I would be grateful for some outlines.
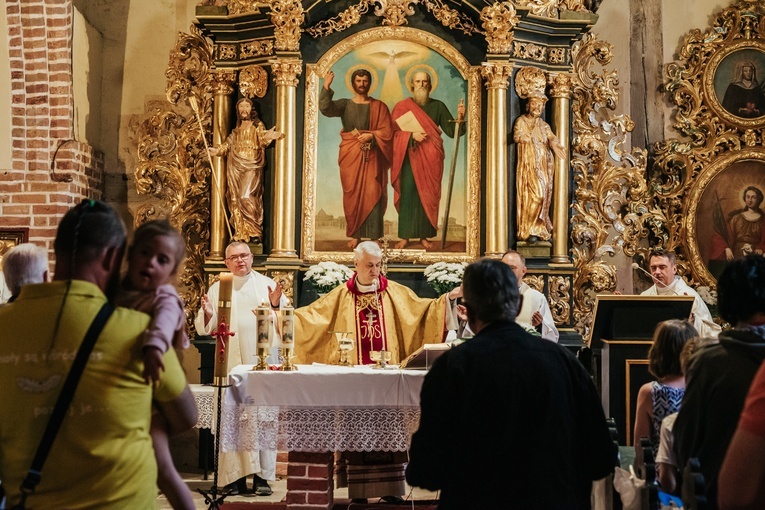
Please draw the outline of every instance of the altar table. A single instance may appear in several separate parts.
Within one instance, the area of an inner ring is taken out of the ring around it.
[[[314,364],[298,366],[298,370],[292,372],[270,371],[251,371],[252,365],[237,366],[230,373],[229,382],[232,386],[224,391],[220,434],[222,451],[247,451],[266,449],[293,452],[380,451],[406,451],[409,447],[410,438],[419,425],[421,387],[426,372],[422,370],[402,370],[397,368],[375,369],[368,366],[344,367]]]

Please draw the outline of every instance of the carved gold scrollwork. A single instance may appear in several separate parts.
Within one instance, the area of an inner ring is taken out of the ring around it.
[[[234,14],[255,13],[260,13],[258,6],[260,2],[256,0],[226,0],[226,4],[228,9],[228,14],[230,15]]]
[[[375,4],[374,0],[363,0],[357,4],[349,7],[334,17],[327,20],[320,21],[305,30],[308,34],[315,38],[329,35],[335,32],[339,32],[351,27],[359,22],[362,15],[367,13],[371,5]]]
[[[288,299],[291,306],[294,302],[294,272],[288,271],[273,271],[269,274],[273,280],[282,287],[284,294]]]
[[[547,52],[547,48],[536,44],[527,42],[513,41],[512,53],[513,57],[540,62],[545,62]]]
[[[265,39],[248,42],[245,42],[240,45],[240,59],[246,59],[254,57],[272,55],[274,51],[274,40],[270,39]]]
[[[548,48],[548,55],[547,59],[549,64],[558,64],[556,65],[566,64],[568,59],[568,52],[567,48]]]
[[[271,11],[270,19],[274,26],[275,46],[276,50],[289,51],[299,51],[300,47],[299,43],[301,31],[300,26],[303,24],[305,16],[301,2],[294,0],[270,0],[269,4]]]
[[[239,76],[239,89],[243,95],[249,98],[257,97],[261,98],[265,96],[268,85],[268,79],[267,72],[260,65],[250,65],[241,70]]]
[[[528,274],[523,277],[523,282],[527,284],[531,288],[540,292],[544,291],[544,275],[534,275]]]
[[[451,29],[458,30],[467,35],[478,34],[484,34],[468,15],[451,8],[444,3],[443,0],[421,0],[421,3],[427,8],[442,25]]]
[[[414,8],[413,4],[417,4],[417,0],[376,0],[377,5],[375,9],[374,14],[379,17],[383,17],[382,25],[389,26],[400,26],[408,23],[406,17],[414,14]]]
[[[193,330],[193,319],[204,288],[204,275],[202,269],[205,251],[210,237],[209,226],[209,190],[208,181],[210,170],[204,153],[205,147],[194,112],[185,104],[187,99],[194,98],[206,132],[210,132],[212,106],[213,84],[209,70],[212,64],[212,46],[192,27],[192,34],[180,34],[172,51],[166,73],[167,80],[166,93],[169,103],[155,102],[150,105],[151,116],[133,128],[138,150],[135,176],[137,193],[152,195],[155,199],[140,206],[135,215],[136,225],[157,217],[165,217],[181,231],[186,241],[187,256],[184,268],[180,272],[181,296],[187,304],[186,311],[187,326]]]
[[[305,32],[316,38],[345,30],[359,23],[361,16],[367,14],[372,6],[376,4],[374,14],[383,18],[382,24],[386,26],[401,26],[408,23],[406,17],[414,14],[414,5],[421,4],[444,26],[462,32],[467,35],[483,33],[468,15],[449,7],[441,0],[362,0],[358,3],[350,6],[333,18],[320,21],[305,30]]]
[[[529,8],[531,13],[538,16],[550,17],[554,18],[558,16],[558,4],[559,0],[513,0],[516,6],[521,7]]]
[[[569,323],[571,310],[570,299],[571,278],[566,276],[549,276],[548,285],[549,303],[554,322],[558,326],[563,326]]]
[[[518,23],[518,19],[516,10],[512,3],[507,1],[503,2],[496,2],[492,5],[484,7],[481,11],[480,17],[488,46],[487,50],[489,54],[509,54],[511,49],[511,45],[513,38],[513,32]]]
[[[217,47],[217,58],[220,60],[236,60],[237,50],[237,46],[234,44],[219,44]]]
[[[593,71],[594,64],[607,65],[612,57],[611,46],[588,34],[575,44],[572,52],[574,72],[571,103],[573,115],[572,167],[576,186],[571,223],[572,257],[577,271],[573,280],[574,298],[574,322],[576,330],[588,341],[595,295],[601,292],[612,292],[616,286],[616,271],[614,266],[606,263],[601,259],[607,254],[612,255],[620,248],[629,257],[636,253],[639,241],[648,235],[638,215],[648,210],[649,195],[645,180],[646,152],[636,147],[628,152],[623,149],[626,135],[635,125],[626,115],[615,116],[609,111],[615,108],[618,98],[616,72],[604,70],[600,75]]]

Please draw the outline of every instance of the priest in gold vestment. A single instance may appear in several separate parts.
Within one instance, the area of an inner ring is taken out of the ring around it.
[[[267,130],[254,111],[252,101],[247,98],[241,98],[236,105],[238,120],[237,124],[224,143],[210,150],[211,156],[228,155],[226,165],[227,201],[233,233],[232,241],[248,242],[252,237],[258,242],[262,241],[264,212],[263,203],[263,173],[265,165],[265,149],[271,142],[282,138],[283,134],[271,128]]]
[[[355,347],[348,358],[355,364],[371,364],[370,351],[386,350],[391,352],[391,363],[396,364],[424,344],[443,342],[447,331],[458,327],[454,302],[461,294],[461,287],[434,299],[421,299],[410,289],[380,275],[382,255],[379,245],[373,241],[365,241],[358,244],[354,251],[354,263],[356,271],[350,280],[310,305],[296,309],[294,328],[296,362],[301,363],[337,363],[339,356],[338,345],[332,332],[355,332]],[[358,499],[405,495],[404,464],[407,459],[406,452],[344,452],[343,457],[348,464],[348,491],[350,499]]]

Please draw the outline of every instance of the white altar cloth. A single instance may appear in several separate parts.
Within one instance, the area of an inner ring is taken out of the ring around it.
[[[407,451],[411,436],[419,424],[419,398],[425,371],[393,369],[377,370],[367,366],[345,367],[322,365],[299,365],[297,372],[251,371],[252,365],[242,365],[234,368],[229,375],[230,388],[226,389],[223,399],[221,427],[221,451],[248,451],[262,449],[313,452],[340,451]]]

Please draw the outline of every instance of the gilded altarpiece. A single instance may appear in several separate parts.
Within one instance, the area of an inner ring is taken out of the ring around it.
[[[553,244],[543,257],[529,259],[529,285],[546,291],[555,320],[562,332],[587,334],[595,293],[615,289],[615,268],[603,259],[619,250],[633,256],[649,231],[641,215],[651,211],[645,177],[645,151],[624,148],[625,134],[632,129],[630,118],[612,114],[618,103],[618,81],[614,71],[595,71],[610,61],[610,46],[585,34],[598,18],[581,1],[524,1],[455,6],[436,0],[397,2],[373,1],[302,4],[283,1],[259,3],[232,0],[222,5],[200,5],[192,34],[180,34],[168,68],[168,105],[160,107],[136,129],[140,163],[136,173],[140,193],[154,195],[138,216],[140,220],[166,214],[187,236],[190,257],[182,276],[190,318],[212,274],[222,269],[221,249],[227,238],[220,161],[207,157],[205,147],[218,145],[232,127],[232,106],[239,96],[253,97],[262,116],[286,135],[267,151],[268,167],[266,230],[263,255],[256,257],[256,268],[277,277],[297,306],[314,298],[300,275],[310,263],[328,258],[350,263],[350,252],[317,250],[315,222],[319,151],[317,97],[325,73],[359,43],[381,43],[380,51],[395,59],[384,42],[400,42],[425,47],[445,59],[454,71],[446,79],[464,84],[467,127],[459,153],[462,159],[465,244],[461,251],[404,249],[386,251],[389,275],[428,296],[421,273],[424,264],[440,260],[469,260],[482,255],[496,256],[515,244],[513,218],[515,210],[513,124],[523,106],[514,83],[519,68],[534,67],[549,101],[544,117],[569,150],[571,160],[556,164]],[[336,88],[346,88],[344,75],[336,79]],[[457,98],[445,97],[451,109]],[[406,71],[397,78],[405,86]]]

